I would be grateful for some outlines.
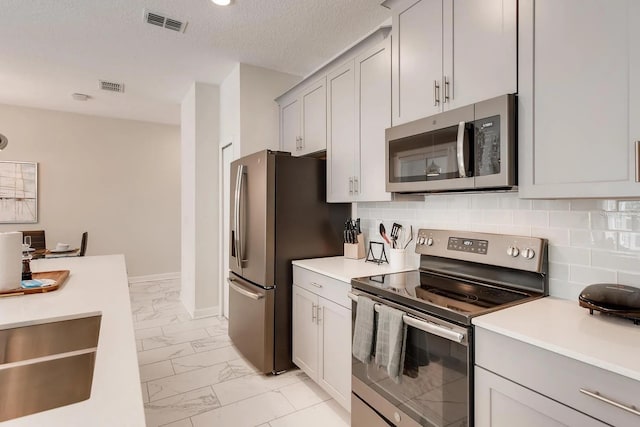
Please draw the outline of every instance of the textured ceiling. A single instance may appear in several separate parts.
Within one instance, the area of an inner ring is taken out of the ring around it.
[[[0,0],[0,103],[44,108],[88,114],[178,124],[180,103],[193,81],[220,84],[238,61],[302,76],[308,74],[346,47],[375,28],[390,16],[389,11],[378,4],[381,0],[234,0],[229,7],[216,6],[209,0]],[[184,34],[146,24],[143,20],[144,8],[189,22]],[[125,94],[110,93],[98,89],[98,79],[125,83]],[[85,102],[73,101],[70,95],[75,92],[84,93],[93,97]]]

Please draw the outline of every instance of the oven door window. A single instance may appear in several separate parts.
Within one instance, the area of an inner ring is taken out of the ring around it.
[[[460,178],[457,140],[458,136],[458,125],[437,130],[389,141],[389,180],[394,183],[431,181]],[[466,126],[465,130],[464,145],[462,155],[465,159],[464,165],[470,165],[469,159],[470,153],[469,146],[472,126]],[[470,176],[472,171],[468,170],[465,175]]]
[[[364,364],[353,357],[352,374],[367,386],[413,419],[421,426],[468,426],[469,398],[470,389],[469,378],[469,360],[468,347],[407,325],[404,366],[400,383],[394,382],[387,374],[385,369],[377,367],[374,361]]]

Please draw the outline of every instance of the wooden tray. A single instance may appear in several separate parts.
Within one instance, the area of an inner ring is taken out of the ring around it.
[[[69,270],[59,270],[57,271],[35,272],[32,273],[32,279],[48,279],[55,280],[56,283],[50,286],[39,288],[17,288],[0,292],[0,298],[3,297],[23,295],[29,294],[42,293],[54,291],[60,288],[69,276],[70,272]]]

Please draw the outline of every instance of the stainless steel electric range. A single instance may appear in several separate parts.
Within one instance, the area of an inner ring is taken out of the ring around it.
[[[540,238],[461,231],[421,229],[418,234],[415,251],[420,254],[420,269],[414,271],[353,279],[351,283],[354,322],[358,297],[363,296],[373,299],[377,304],[390,306],[405,311],[406,335],[403,372],[399,383],[395,382],[372,361],[366,364],[353,357],[352,378],[352,426],[473,426],[473,331],[470,320],[476,316],[543,297],[548,294],[547,240]]]

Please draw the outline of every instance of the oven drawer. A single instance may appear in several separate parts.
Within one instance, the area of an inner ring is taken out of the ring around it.
[[[501,376],[606,423],[618,426],[640,425],[640,416],[633,413],[631,406],[635,404],[636,412],[640,406],[640,382],[512,338],[476,327],[475,364]],[[615,403],[625,405],[629,410],[616,406]],[[602,399],[609,399],[609,403]]]
[[[351,427],[387,427],[392,426],[386,420],[356,396],[353,392],[351,395]]]
[[[350,289],[350,284],[294,265],[293,268],[293,283],[300,287],[305,289],[317,295],[341,305],[346,308],[351,309],[351,301],[348,297],[347,294]]]

